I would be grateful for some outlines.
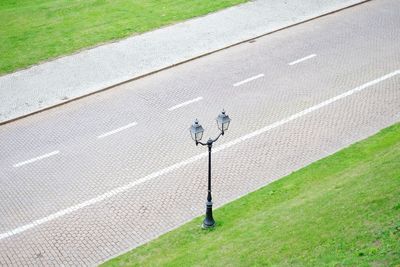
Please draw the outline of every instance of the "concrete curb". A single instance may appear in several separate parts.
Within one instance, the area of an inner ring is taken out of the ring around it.
[[[363,1],[336,9],[302,21],[267,32],[232,44],[226,46],[222,48],[206,52],[186,60],[180,61],[177,63],[171,64],[165,67],[160,68],[131,78],[114,84],[110,86],[107,86],[86,94],[71,98],[62,102],[51,105],[20,116],[3,121],[0,122],[0,126],[37,114],[54,108],[59,107],[64,105],[81,99],[113,88],[120,85],[139,79],[143,78],[148,76],[186,63],[203,57],[238,45],[248,42],[252,40],[272,34],[307,22],[345,10],[371,1],[373,0],[363,0]]]

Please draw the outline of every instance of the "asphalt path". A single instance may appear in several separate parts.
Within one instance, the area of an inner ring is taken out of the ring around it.
[[[215,118],[223,107],[232,119],[230,130],[216,144],[213,160],[213,198],[217,207],[372,134],[400,120],[400,2],[392,0],[370,2],[254,40],[92,96],[0,127],[0,265],[92,265],[152,239],[203,213],[206,194],[207,161],[205,147],[196,147],[189,134],[189,126],[197,117],[205,129],[205,137],[218,135]]]

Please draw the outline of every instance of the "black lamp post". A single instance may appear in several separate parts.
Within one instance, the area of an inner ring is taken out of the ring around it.
[[[206,143],[201,142],[204,130],[202,126],[201,126],[196,118],[195,122],[194,122],[190,129],[191,137],[195,141],[196,145],[200,144],[204,146],[208,146],[209,161],[208,164],[208,190],[206,206],[206,214],[205,218],[203,222],[203,228],[211,228],[215,226],[215,222],[213,218],[212,212],[212,208],[211,183],[211,156],[212,146],[214,142],[218,140],[221,135],[224,135],[224,132],[227,131],[231,120],[228,115],[226,115],[224,109],[218,116],[216,120],[218,127],[220,131],[219,135],[214,139],[209,138]]]

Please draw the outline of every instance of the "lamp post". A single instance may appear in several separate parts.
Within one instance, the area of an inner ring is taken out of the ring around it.
[[[206,143],[201,142],[204,130],[202,126],[199,123],[197,119],[190,128],[191,137],[195,141],[196,145],[200,144],[208,147],[208,154],[209,158],[208,163],[208,189],[206,207],[206,215],[202,227],[205,228],[211,228],[215,226],[215,222],[213,218],[212,212],[212,208],[211,183],[211,157],[212,147],[213,143],[217,141],[221,135],[224,135],[224,132],[228,130],[229,126],[231,120],[228,115],[226,115],[224,109],[216,119],[218,128],[220,131],[219,135],[214,139],[209,138]]]

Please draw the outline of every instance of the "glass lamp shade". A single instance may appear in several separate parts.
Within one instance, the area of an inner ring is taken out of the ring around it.
[[[222,110],[221,114],[219,114],[216,120],[217,122],[218,128],[222,131],[227,131],[229,127],[229,125],[231,120],[228,115],[226,115],[224,110]]]
[[[196,119],[192,126],[190,127],[190,131],[192,139],[197,142],[201,140],[203,135],[204,130],[202,126],[199,123],[197,119]]]

